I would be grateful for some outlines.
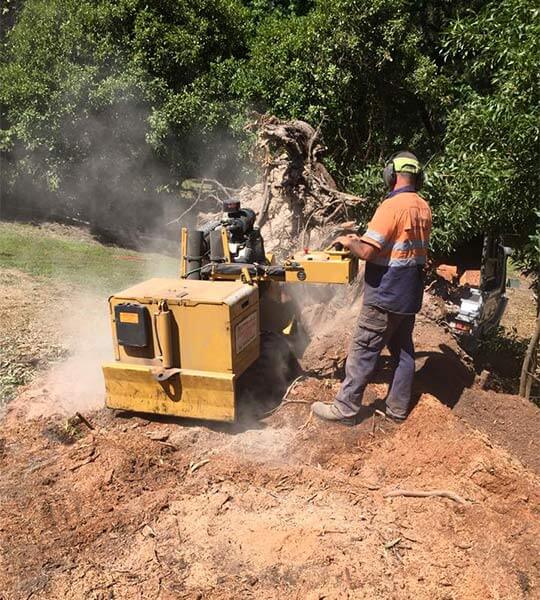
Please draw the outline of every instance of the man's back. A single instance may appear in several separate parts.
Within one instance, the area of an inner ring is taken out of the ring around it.
[[[374,215],[362,240],[376,247],[381,251],[372,260],[366,263],[365,280],[364,303],[374,305],[394,313],[411,314],[418,312],[421,306],[423,293],[423,266],[426,261],[432,223],[431,210],[427,202],[414,191],[406,188],[391,193],[380,205]]]

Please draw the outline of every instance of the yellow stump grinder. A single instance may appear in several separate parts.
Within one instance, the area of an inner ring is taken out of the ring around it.
[[[265,254],[262,236],[255,224],[256,215],[251,209],[241,208],[238,201],[225,202],[223,218],[207,225],[201,230],[182,228],[180,273],[178,279],[150,279],[116,294],[109,299],[109,306],[115,361],[103,365],[106,390],[106,406],[115,409],[221,421],[234,421],[235,416],[237,379],[260,357],[261,332],[283,332],[291,321],[282,301],[282,283],[312,283],[345,284],[353,280],[357,271],[357,260],[347,251],[335,247],[313,252],[305,250],[276,265],[273,256]]]

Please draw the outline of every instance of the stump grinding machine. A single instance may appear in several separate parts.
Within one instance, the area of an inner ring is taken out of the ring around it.
[[[260,358],[261,332],[291,332],[291,313],[282,293],[282,283],[309,283],[346,284],[353,280],[357,273],[358,260],[342,248],[330,247],[323,251],[303,251],[278,264],[264,250],[263,238],[255,224],[256,213],[249,209],[241,209],[238,201],[225,202],[223,218],[208,224],[201,230],[181,229],[181,263],[179,279],[150,279],[116,294],[109,299],[109,306],[115,361],[103,365],[106,391],[106,405],[113,409],[231,422],[235,419],[237,382],[240,376]]]

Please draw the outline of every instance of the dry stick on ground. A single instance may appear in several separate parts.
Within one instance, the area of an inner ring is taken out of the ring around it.
[[[204,459],[196,463],[191,463],[189,469],[191,473],[193,473],[200,468],[206,464],[210,462],[210,459]]]
[[[279,410],[279,409],[288,404],[309,404],[310,402],[306,400],[293,400],[285,401],[294,388],[299,381],[305,378],[305,375],[301,375],[296,377],[293,381],[288,387],[283,396],[280,404],[275,408],[265,413],[264,412],[264,416],[269,416],[273,414]]]
[[[444,497],[461,504],[466,504],[466,502],[463,498],[451,491],[445,490],[417,490],[413,489],[409,490],[399,489],[392,490],[383,494],[384,498],[401,496],[410,497]]]
[[[305,423],[298,428],[298,431],[302,431],[302,430],[306,429],[313,419],[313,414],[314,414],[311,410],[308,418]]]
[[[75,415],[79,420],[87,426],[90,430],[94,430],[95,428],[90,421],[79,412],[76,412]]]

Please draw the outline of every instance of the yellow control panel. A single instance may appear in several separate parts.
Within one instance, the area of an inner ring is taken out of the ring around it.
[[[325,283],[346,284],[352,282],[357,274],[357,259],[353,257],[349,251],[343,250],[329,250],[322,251],[306,251],[297,253],[292,257],[286,260],[284,264],[286,270],[285,279],[286,282]]]

